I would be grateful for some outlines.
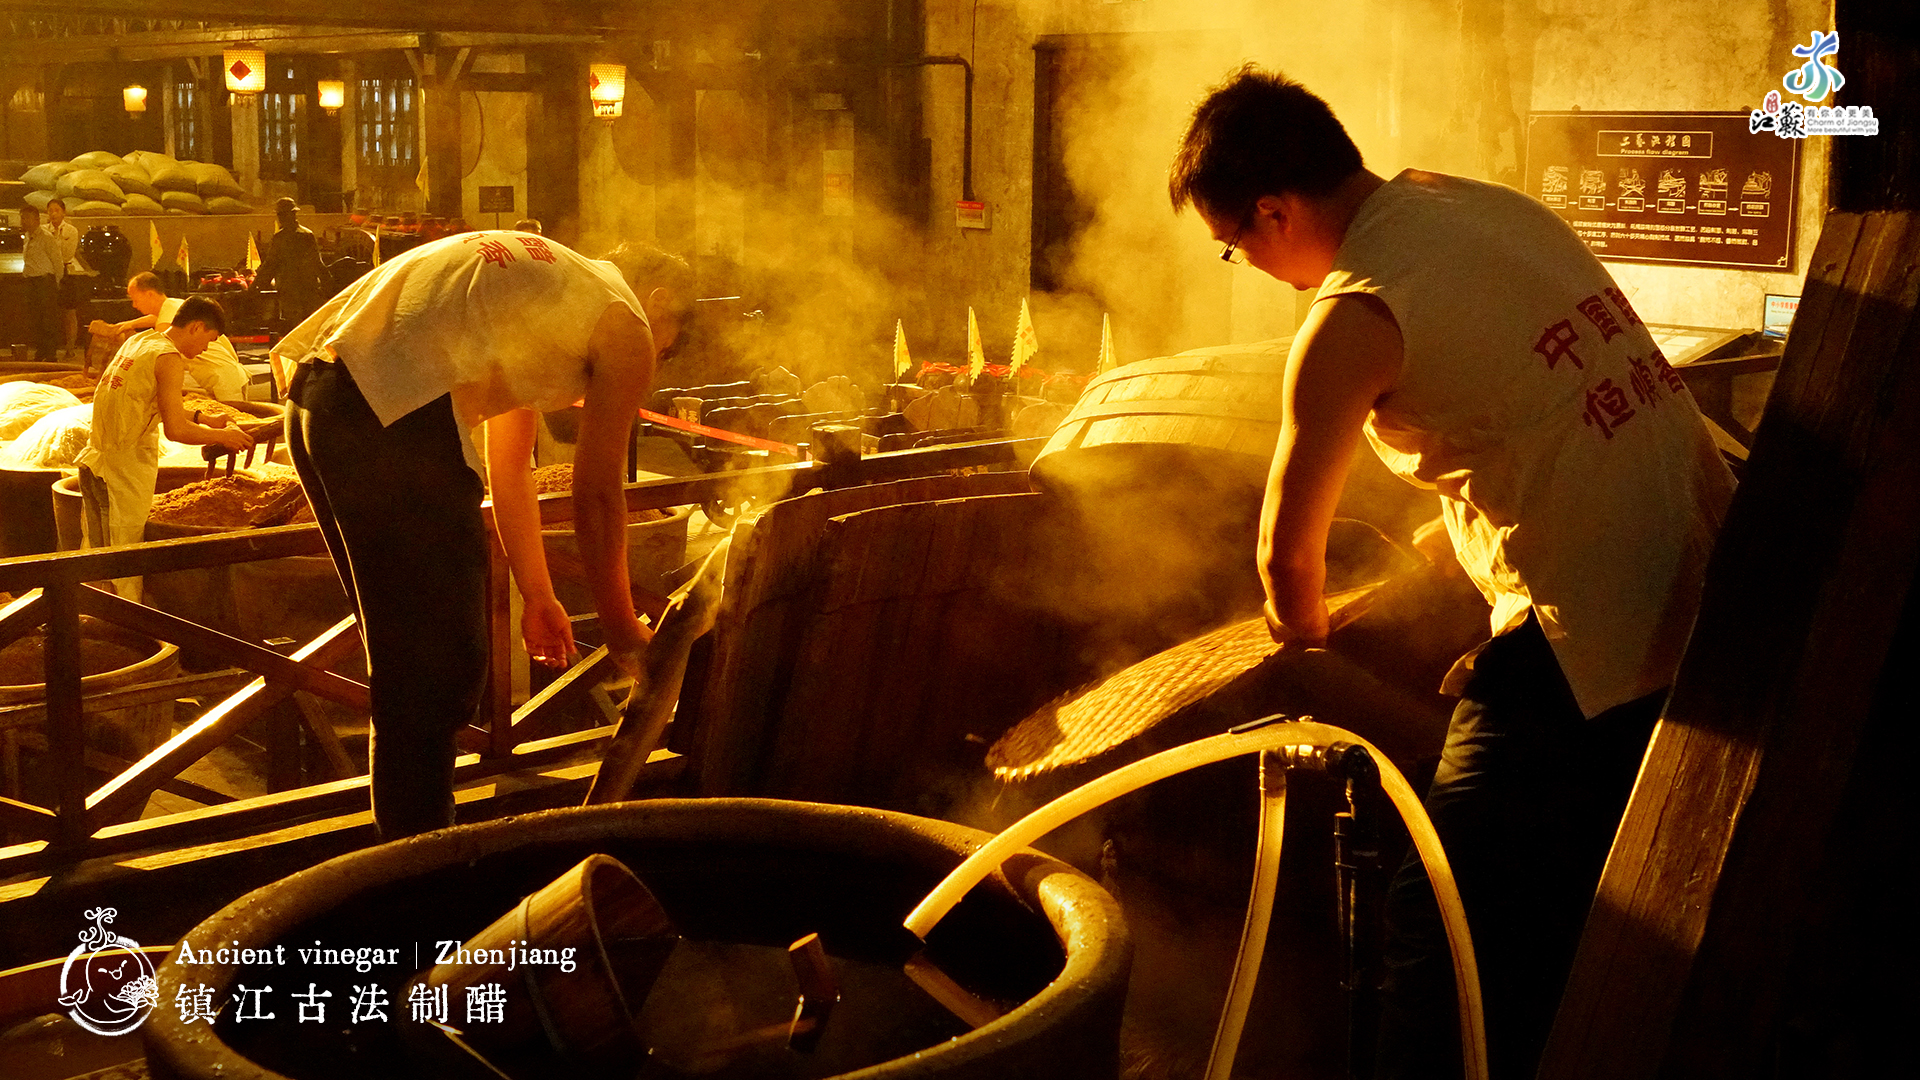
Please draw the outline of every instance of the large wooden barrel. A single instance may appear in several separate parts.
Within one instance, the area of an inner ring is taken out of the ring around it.
[[[1239,483],[1261,485],[1276,443],[1281,419],[1281,380],[1292,337],[1243,345],[1215,346],[1125,365],[1090,381],[1073,408],[1036,459],[1031,472],[1038,487],[1051,488],[1129,471],[1128,462],[1190,468]]]
[[[1213,346],[1126,365],[1094,378],[1036,459],[1031,470],[1035,487],[1099,504],[1149,500],[1173,514],[1194,514],[1236,529],[1257,512],[1283,418],[1283,376],[1292,336],[1248,344]],[[1437,496],[1399,481],[1370,451],[1356,454],[1336,515],[1369,523],[1396,540],[1408,541],[1415,527],[1438,514]]]

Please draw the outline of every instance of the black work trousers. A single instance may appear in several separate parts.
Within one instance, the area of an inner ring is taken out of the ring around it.
[[[1484,645],[1450,724],[1440,765],[1425,801],[1458,881],[1477,957],[1484,1002],[1490,1075],[1496,1080],[1532,1080],[1543,1050],[1600,875],[1666,694],[1663,690],[1585,719],[1535,618]],[[1386,976],[1376,1074],[1383,1078],[1458,1078],[1461,1074],[1457,1004],[1450,953],[1432,888],[1416,853],[1409,853],[1390,886],[1387,904]]]
[[[24,277],[26,291],[26,312],[29,323],[31,339],[37,361],[54,362],[61,343],[60,310],[58,303],[59,281],[53,274]]]
[[[288,390],[288,442],[293,460],[346,591],[356,607],[368,657],[372,712],[371,781],[373,814],[382,839],[397,838],[452,824],[455,735],[477,715],[488,674],[486,591],[489,540],[480,510],[484,487],[465,459],[449,396],[441,398],[383,427],[342,363],[300,364]]]

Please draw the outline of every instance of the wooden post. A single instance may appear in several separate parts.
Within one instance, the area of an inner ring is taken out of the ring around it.
[[[1889,128],[1881,109],[1900,109],[1891,99],[1843,97],[1841,104],[1870,104],[1883,123],[1876,148],[1849,145],[1848,155],[1877,162],[1878,176],[1835,175],[1835,193],[1871,212],[1830,214],[1748,467],[1710,564],[1702,611],[1602,879],[1540,1074],[1545,1079],[1844,1075],[1848,1062],[1905,1052],[1900,1024],[1876,1020],[1895,987],[1860,974],[1905,978],[1899,926],[1861,926],[1858,913],[1889,908],[1904,920],[1902,872],[1914,852],[1913,801],[1888,749],[1909,744],[1917,626],[1912,605],[1920,538],[1920,214],[1890,208],[1914,206],[1920,132]],[[1881,50],[1868,33],[1847,41],[1848,70],[1874,95],[1913,85],[1919,52],[1909,31]]]
[[[76,592],[82,585],[64,582],[45,586],[45,613],[47,724],[49,751],[53,761],[59,822],[57,836],[61,844],[77,844],[86,838],[85,804],[88,788],[85,760],[84,713],[81,688],[80,615]]]

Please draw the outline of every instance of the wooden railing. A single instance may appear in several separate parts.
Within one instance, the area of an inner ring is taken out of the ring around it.
[[[360,645],[353,617],[345,618],[288,655],[125,599],[87,583],[326,552],[317,526],[297,525],[73,552],[0,560],[0,591],[17,597],[0,612],[0,648],[37,628],[45,628],[44,701],[0,709],[0,729],[37,725],[44,731],[55,796],[53,808],[0,796],[0,828],[28,840],[0,850],[0,877],[146,847],[182,845],[366,805],[365,782],[328,723],[301,709],[302,724],[337,776],[330,782],[238,800],[181,779],[179,774],[299,691],[365,712],[368,687],[329,670]],[[588,731],[554,734],[551,717],[593,691],[610,671],[605,650],[595,650],[523,705],[513,706],[509,663],[514,633],[506,563],[495,543],[488,590],[491,672],[480,725],[462,732],[455,782],[577,759],[611,736],[612,722]],[[1013,464],[1044,441],[1028,439],[941,446],[832,463],[806,462],[629,484],[625,490],[629,511],[735,500],[743,492],[768,500],[809,490],[922,476],[956,469]],[[83,615],[193,650],[226,669],[87,696],[82,689],[81,620]],[[223,693],[219,701],[138,762],[121,763],[88,748],[85,732],[88,712]],[[203,811],[136,821],[153,793],[164,789],[216,807]],[[572,520],[572,499],[564,494],[540,498],[543,525]],[[118,773],[89,791],[89,767]]]

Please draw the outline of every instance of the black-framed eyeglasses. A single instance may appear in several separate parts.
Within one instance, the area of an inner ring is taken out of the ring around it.
[[[1226,243],[1219,255],[1221,261],[1234,265],[1245,265],[1246,261],[1243,254],[1238,251],[1238,246],[1242,235],[1252,216],[1251,212],[1247,215],[1243,216],[1233,235]]]

